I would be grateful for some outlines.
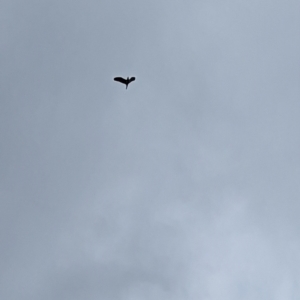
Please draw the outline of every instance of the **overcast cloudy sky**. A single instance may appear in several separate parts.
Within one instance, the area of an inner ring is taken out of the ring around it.
[[[143,1],[91,0],[80,1],[62,0],[1,0],[0,16],[0,298],[7,300],[167,300],[300,300],[300,29],[300,2],[296,0],[202,0]],[[126,90],[124,85],[113,81],[114,76],[137,76]]]

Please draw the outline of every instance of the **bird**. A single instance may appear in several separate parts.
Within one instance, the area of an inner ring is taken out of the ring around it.
[[[125,79],[121,77],[116,77],[115,76],[114,81],[117,81],[126,85],[126,90],[130,82],[131,83],[133,81],[135,81],[135,77],[130,77],[132,78],[127,77],[127,79]]]

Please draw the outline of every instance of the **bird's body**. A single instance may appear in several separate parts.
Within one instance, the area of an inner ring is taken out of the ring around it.
[[[121,77],[115,77],[114,80],[124,84],[126,85],[126,90],[130,82],[135,81],[135,77],[130,77],[132,78],[127,77],[127,79],[125,79]]]

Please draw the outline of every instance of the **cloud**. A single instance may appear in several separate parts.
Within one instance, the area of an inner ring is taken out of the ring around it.
[[[0,197],[1,205],[1,249],[0,296],[5,299],[158,299],[162,298],[183,299],[296,299],[300,292],[296,282],[299,275],[299,204],[299,164],[298,153],[299,101],[298,72],[299,58],[298,19],[299,3],[292,1],[271,3],[255,1],[250,3],[212,1],[208,2],[181,1],[144,3],[111,1],[75,3],[68,1],[3,1],[0,50],[2,59],[0,127],[1,139]],[[112,80],[114,76],[136,76],[137,80],[127,91],[118,88]]]

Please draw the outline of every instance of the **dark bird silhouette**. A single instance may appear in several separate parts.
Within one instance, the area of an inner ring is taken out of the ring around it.
[[[114,80],[124,84],[126,85],[126,90],[130,82],[131,83],[133,81],[135,81],[135,77],[130,77],[132,78],[127,77],[127,79],[125,79],[121,77],[115,77]]]

